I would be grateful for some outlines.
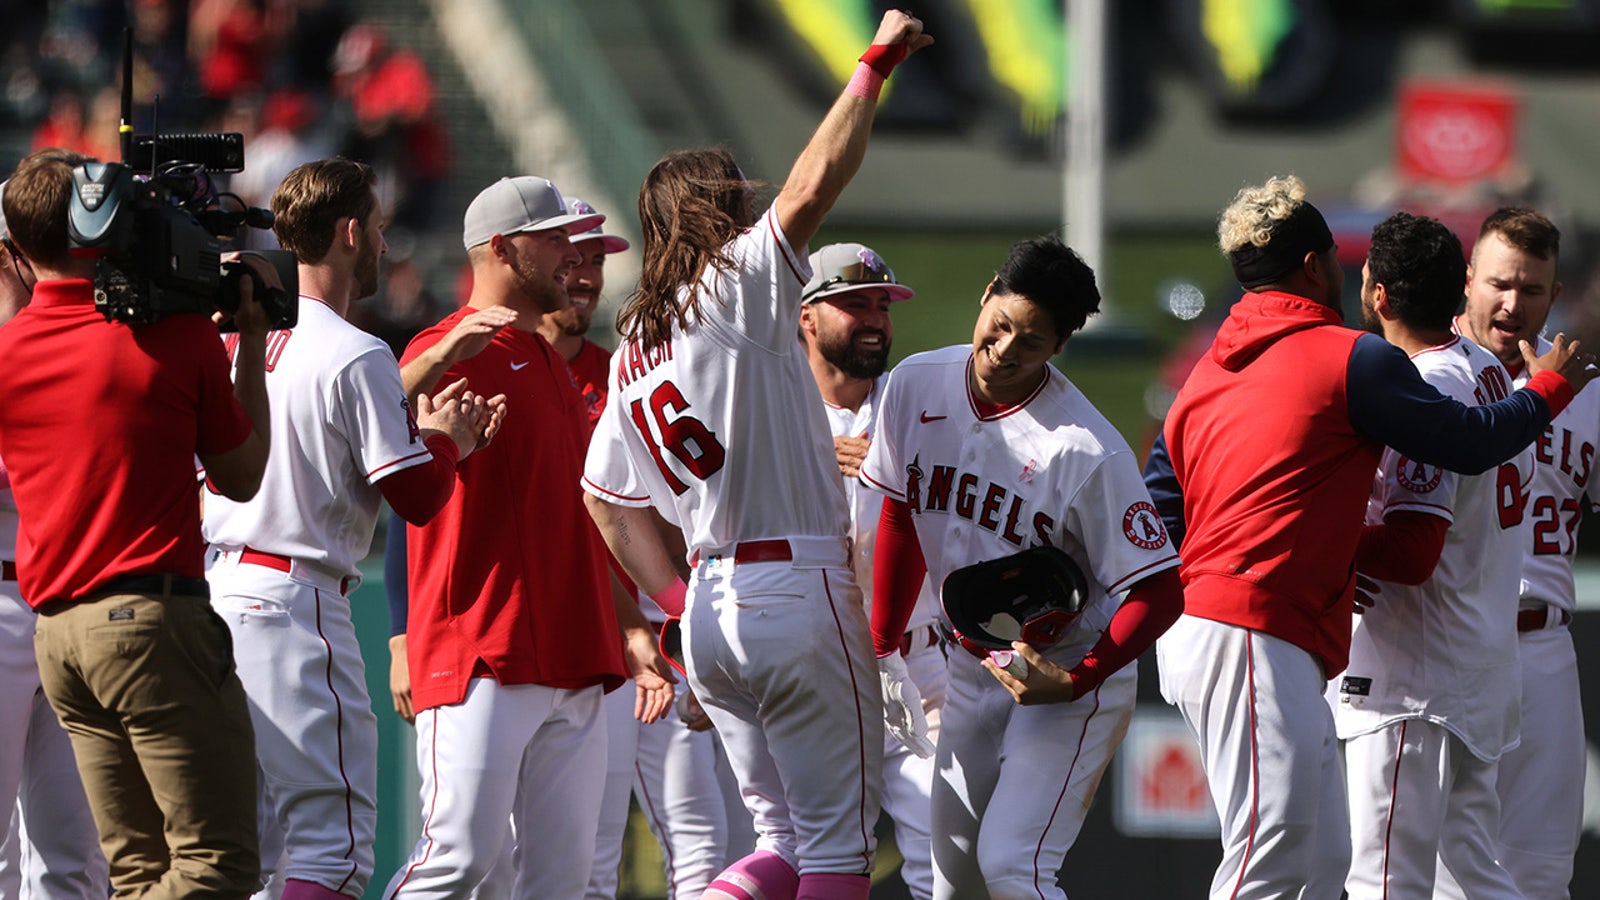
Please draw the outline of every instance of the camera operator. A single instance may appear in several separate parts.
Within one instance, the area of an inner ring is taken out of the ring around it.
[[[253,278],[242,279],[236,321],[241,334],[235,384],[215,325],[199,314],[176,314],[143,326],[107,322],[93,305],[95,262],[71,251],[67,230],[77,156],[44,152],[25,159],[7,185],[2,202],[12,242],[38,278],[31,303],[0,331],[0,396],[0,457],[6,460],[20,521],[17,568],[22,596],[39,614],[35,643],[43,690],[69,734],[110,869],[115,897],[244,898],[258,886],[255,750],[245,693],[234,671],[230,633],[208,604],[193,464],[198,454],[214,490],[240,500],[253,496],[260,484],[268,453],[268,407],[264,380],[266,317],[253,298]],[[249,263],[268,286],[279,287],[269,265]]]

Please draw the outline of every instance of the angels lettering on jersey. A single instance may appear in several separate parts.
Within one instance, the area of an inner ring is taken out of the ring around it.
[[[906,503],[913,514],[952,513],[998,535],[1009,543],[1020,548],[1038,546],[1055,546],[1050,535],[1056,524],[1054,517],[1042,509],[1027,515],[1030,500],[1018,491],[953,466],[933,464],[931,476],[922,469],[919,454],[906,468]],[[1154,506],[1141,500],[1126,509],[1122,523],[1123,533],[1130,543],[1147,550],[1159,549],[1167,543],[1166,530]],[[1029,459],[1016,480],[1021,483],[1030,483],[1037,468],[1036,460]],[[1025,544],[1030,530],[1033,542]]]
[[[1027,538],[1025,531],[1031,530],[1035,542],[1026,546],[1053,546],[1048,533],[1054,528],[1055,519],[1041,509],[1024,521],[1023,509],[1029,504],[1021,493],[952,466],[933,465],[931,476],[925,476],[918,455],[906,468],[906,502],[913,514],[953,512],[1022,549]]]

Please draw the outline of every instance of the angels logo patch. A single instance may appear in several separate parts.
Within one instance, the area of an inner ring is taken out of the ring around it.
[[[1123,525],[1125,536],[1136,546],[1149,550],[1159,549],[1167,543],[1167,536],[1163,522],[1152,504],[1146,501],[1139,501],[1130,506],[1124,516]]]
[[[401,407],[406,417],[409,435],[409,443],[413,444],[417,443],[420,437],[420,429],[411,408],[408,400],[403,398],[400,402]]]
[[[1439,486],[1442,476],[1442,469],[1428,464],[1400,457],[1396,466],[1396,479],[1401,486],[1414,493],[1429,493]]]

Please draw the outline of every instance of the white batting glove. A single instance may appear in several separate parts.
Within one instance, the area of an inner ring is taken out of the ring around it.
[[[934,756],[935,744],[927,738],[928,728],[919,691],[909,676],[904,659],[896,652],[878,658],[886,728],[901,743],[922,759]]]

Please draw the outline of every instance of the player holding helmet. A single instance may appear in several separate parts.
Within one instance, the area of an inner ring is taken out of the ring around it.
[[[1079,616],[1050,630],[1053,643],[1013,643],[1029,668],[1019,680],[986,657],[950,647],[949,686],[938,745],[932,821],[935,898],[1059,898],[1058,871],[1077,835],[1097,785],[1131,718],[1137,677],[1131,662],[1179,615],[1183,606],[1175,553],[1140,477],[1137,462],[1123,438],[1049,361],[1099,306],[1091,270],[1060,241],[1051,236],[1017,243],[984,294],[972,344],[913,355],[895,368],[883,393],[879,431],[860,470],[863,483],[885,494],[875,556],[873,640],[885,677],[885,702],[893,729],[898,696],[915,720],[915,690],[904,682],[897,649],[925,570],[938,585],[958,569],[1039,546],[1061,548],[1089,578],[1088,600]]]

